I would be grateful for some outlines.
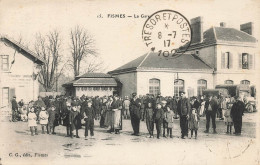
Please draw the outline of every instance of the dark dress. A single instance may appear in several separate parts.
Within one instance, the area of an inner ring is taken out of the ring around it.
[[[73,111],[73,109],[70,113],[69,118],[69,120],[71,124],[71,129],[72,131],[76,129],[76,130],[81,128],[81,117],[79,112],[77,111]]]

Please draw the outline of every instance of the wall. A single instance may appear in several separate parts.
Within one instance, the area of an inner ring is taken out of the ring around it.
[[[16,51],[15,57],[15,61],[13,65],[11,67],[11,63],[14,59],[14,54],[15,50],[12,48],[7,46],[2,42],[0,42],[0,55],[9,55],[9,66],[10,70],[8,71],[1,71],[0,94],[1,98],[0,103],[1,106],[2,102],[2,88],[5,87],[9,87],[9,94],[10,98],[14,93],[16,96],[19,102],[22,98],[26,102],[37,99],[37,98],[39,94],[39,84],[37,80],[33,80],[32,76],[34,67],[34,62],[23,55],[17,52]]]
[[[140,95],[144,95],[148,93],[149,93],[149,79],[156,78],[156,79],[160,79],[161,93],[162,96],[173,96],[174,94],[174,78],[177,71],[175,73],[173,72],[162,72],[164,71],[159,72],[155,72],[149,71],[151,72],[138,72],[137,75],[137,94]],[[207,80],[207,88],[212,90],[213,86],[213,78],[212,73],[205,73],[201,72],[193,73],[188,73],[178,72],[178,78],[184,80],[184,84],[185,92],[188,93],[188,88],[193,88],[194,90],[194,94],[196,97],[197,93],[197,80],[202,79]]]
[[[136,72],[131,72],[133,73],[126,73],[118,75],[113,75],[113,77],[117,77],[120,81],[122,84],[122,88],[121,95],[122,97],[127,96],[131,96],[133,92],[137,92],[137,77]]]
[[[93,88],[91,91],[87,90],[82,90],[82,87],[74,87],[76,91],[76,95],[74,96],[81,97],[82,95],[89,96],[100,96],[100,97],[113,95],[113,91],[115,90],[115,87],[109,87],[113,89],[111,90],[95,90],[94,92]]]

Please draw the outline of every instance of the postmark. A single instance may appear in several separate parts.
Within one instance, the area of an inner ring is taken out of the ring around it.
[[[155,52],[158,52],[158,55],[161,56],[167,57],[171,56],[175,54],[184,53],[188,48],[191,42],[192,37],[192,33],[191,26],[187,18],[180,13],[176,11],[172,10],[162,10],[156,12],[149,17],[144,24],[142,32],[142,37],[143,41],[145,44],[145,46]]]

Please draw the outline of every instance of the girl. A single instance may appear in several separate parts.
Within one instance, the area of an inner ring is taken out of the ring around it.
[[[31,135],[32,136],[34,136],[33,131],[33,127],[35,131],[35,135],[38,135],[37,130],[37,122],[36,124],[37,117],[34,111],[35,111],[33,107],[29,109],[28,120],[28,126],[30,127]]]
[[[227,127],[227,132],[226,133],[228,134],[232,132],[232,129],[233,121],[230,114],[231,110],[231,107],[230,109],[231,105],[230,107],[226,109],[224,114],[225,118],[225,120],[224,120]]]
[[[150,136],[148,137],[150,138],[154,137],[153,133],[154,127],[154,109],[152,107],[152,103],[150,102],[149,101],[148,106],[145,111],[146,117],[146,123],[148,131]]]
[[[165,113],[165,120],[167,124],[167,136],[165,137],[168,137],[170,133],[170,139],[171,138],[173,138],[172,134],[173,122],[174,114],[172,110],[171,110],[169,106],[166,107],[167,111]]]
[[[197,139],[197,132],[199,125],[199,115],[197,113],[195,108],[192,108],[192,109],[189,122],[189,127],[191,131],[191,139],[193,135],[193,131],[195,131],[195,139]]]
[[[47,131],[48,129],[47,127],[49,115],[48,113],[45,109],[45,107],[41,107],[41,112],[39,114],[40,123],[42,128],[42,134],[45,134],[44,129],[45,126]]]

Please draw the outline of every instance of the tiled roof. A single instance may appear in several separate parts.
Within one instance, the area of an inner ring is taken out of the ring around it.
[[[16,41],[12,39],[5,37],[1,37],[0,40],[8,44],[12,44],[10,45],[14,46],[14,48],[18,49],[18,52],[20,52],[31,59],[36,60],[34,61],[41,64],[46,63],[46,61],[40,57],[35,53],[30,50]]]
[[[112,78],[81,78],[77,80],[74,80],[63,85],[64,87],[69,86],[117,86],[117,83],[115,79],[111,77]]]
[[[158,56],[158,53],[149,53],[147,54],[142,56],[118,68],[110,72],[111,74],[123,71],[125,71],[131,68],[135,68],[132,70],[141,69],[155,69],[180,70],[212,70],[212,68],[205,63],[198,57],[194,55],[188,54],[184,54],[176,55],[173,57],[168,57]]]
[[[233,28],[219,27],[211,27],[203,33],[203,40],[201,43],[197,43],[190,46],[190,49],[199,45],[207,45],[219,43],[223,42],[228,43],[235,43],[252,43],[253,44],[257,42],[257,39],[254,37],[244,32]]]
[[[108,74],[102,73],[86,73],[84,74],[83,74],[79,76],[76,77],[78,78],[111,78],[112,76]]]
[[[223,41],[242,42],[248,42],[253,43],[257,42],[256,38],[242,31],[232,28],[215,27],[213,28],[215,28],[216,36],[217,40]]]

